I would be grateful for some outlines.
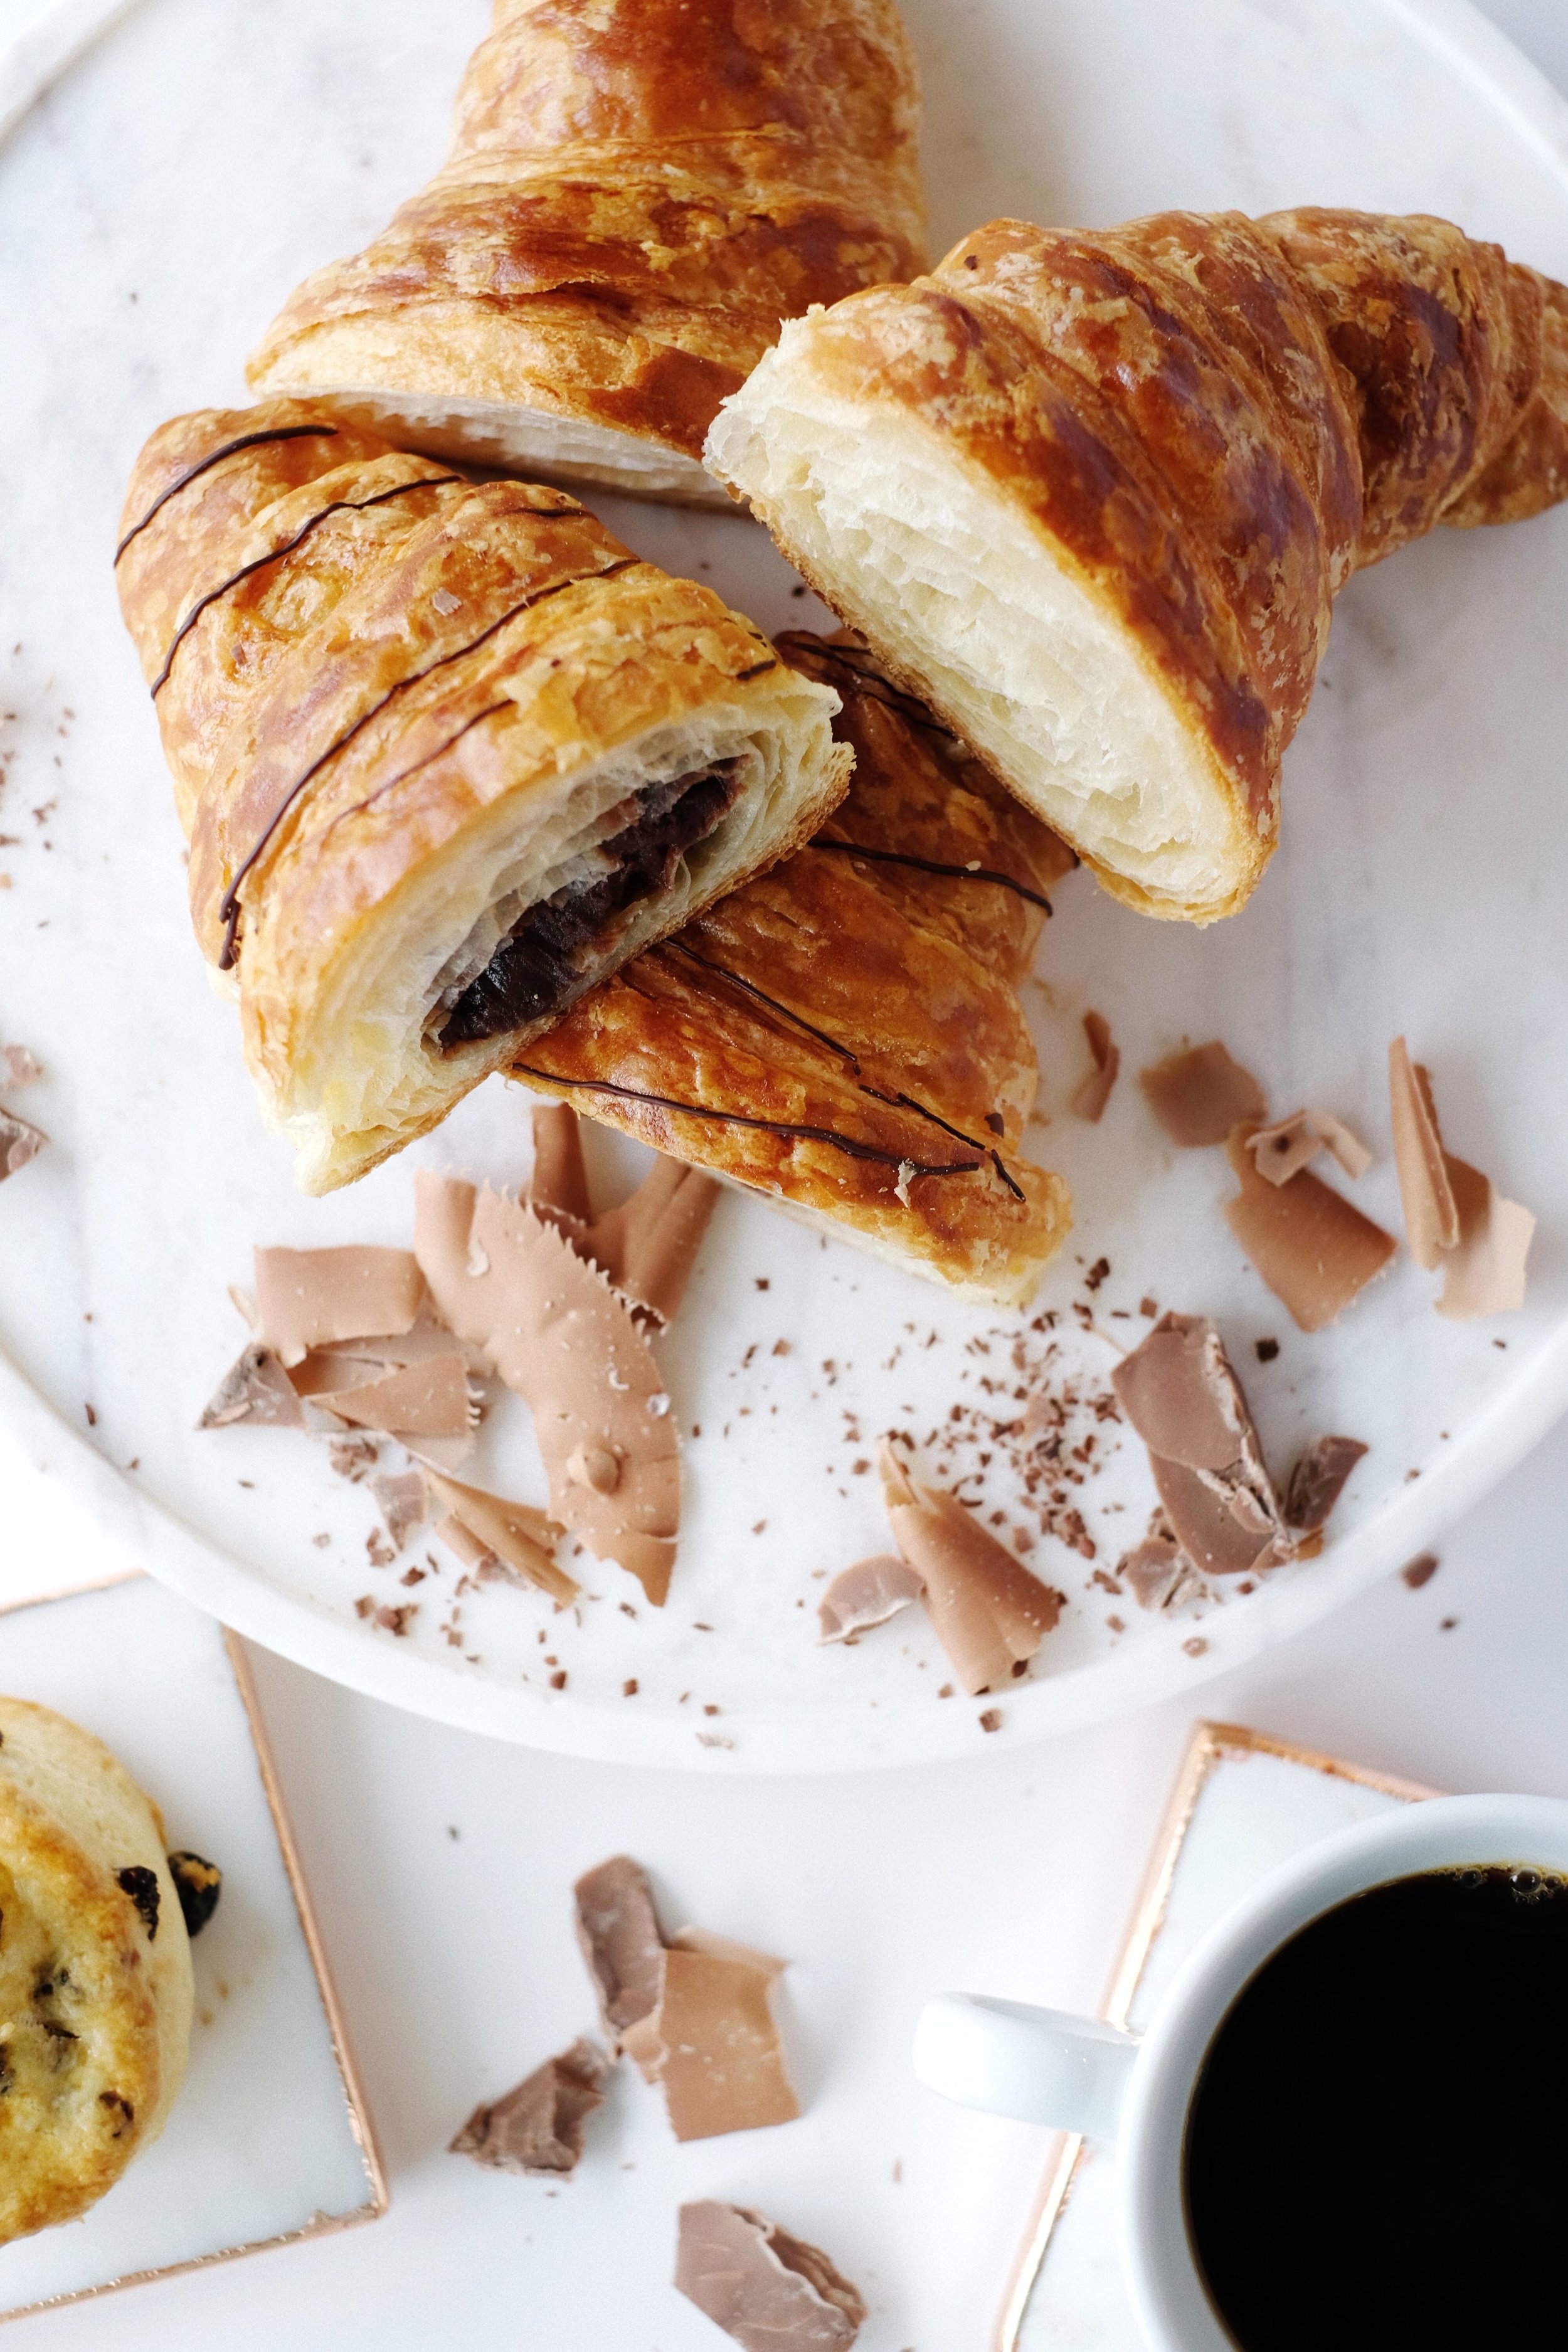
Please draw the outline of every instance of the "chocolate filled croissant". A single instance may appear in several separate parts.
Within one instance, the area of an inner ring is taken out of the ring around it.
[[[730,503],[700,464],[704,434],[722,397],[738,387],[790,315],[923,267],[923,207],[917,157],[919,96],[914,63],[892,0],[497,0],[493,31],[471,58],[458,98],[454,144],[445,166],[361,255],[316,272],[294,292],[250,362],[255,391],[314,395],[406,446],[530,474],[721,506]]]
[[[1327,639],[1331,599],[1350,574],[1439,523],[1465,526],[1529,517],[1568,495],[1568,290],[1437,219],[1307,210],[1268,215],[1165,214],[1102,234],[1052,231],[1003,219],[976,232],[915,284],[868,290],[791,326],[716,422],[707,446],[710,466],[752,501],[792,561],[1031,808],[1059,830],[1113,894],[1148,913],[1206,922],[1243,905],[1276,845],[1281,756],[1304,713]]]
[[[1020,1303],[1068,1230],[1071,1207],[1063,1180],[1021,1157],[1021,1139],[1037,1087],[1037,1055],[1016,995],[1049,910],[1047,893],[1074,861],[1062,843],[1001,788],[929,711],[893,687],[858,640],[790,634],[777,642],[791,666],[837,688],[844,706],[835,727],[856,753],[851,791],[825,828],[793,857],[709,909],[588,995],[517,1059],[516,1076],[673,1156],[720,1173],[880,1255],[979,1299]]]
[[[351,1180],[425,1130],[595,981],[815,831],[843,793],[852,755],[832,741],[833,693],[795,672],[711,592],[636,558],[565,492],[514,481],[478,483],[302,404],[275,401],[244,412],[199,412],[159,428],[137,460],[117,561],[121,604],[155,702],[190,855],[190,908],[204,955],[237,983],[245,1050],[268,1118],[293,1142],[302,1187],[320,1192]]]

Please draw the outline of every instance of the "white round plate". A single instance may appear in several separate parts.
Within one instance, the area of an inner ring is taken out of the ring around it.
[[[1033,1149],[1071,1180],[1079,1222],[1037,1303],[1058,1326],[968,1308],[727,1194],[664,1360],[686,1437],[688,1507],[670,1604],[655,1613],[620,1570],[588,1562],[576,1617],[508,1587],[471,1595],[451,1642],[452,1561],[406,1591],[365,1561],[372,1503],[298,1435],[192,1427],[244,1335],[225,1288],[247,1280],[252,1242],[407,1241],[415,1161],[518,1182],[527,1171],[527,1097],[493,1080],[434,1138],[346,1194],[307,1202],[255,1109],[229,1009],[208,990],[187,930],[181,846],[151,713],[116,608],[109,562],[123,482],[144,434],[179,409],[243,401],[243,354],[303,272],[361,244],[434,167],[483,2],[142,0],[64,68],[87,23],[80,0],[33,51],[55,77],[0,151],[0,1036],[31,1045],[47,1076],[14,1102],[54,1139],[0,1194],[0,1409],[32,1456],[72,1486],[129,1555],[258,1640],[350,1684],[455,1723],[586,1756],[721,1769],[812,1769],[930,1759],[1037,1737],[1190,1685],[1310,1622],[1415,1551],[1523,1451],[1568,1402],[1568,1000],[1562,959],[1563,876],[1568,872],[1568,511],[1504,531],[1439,534],[1352,584],[1342,600],[1320,691],[1286,768],[1283,847],[1247,911],[1207,934],[1140,919],[1076,877],[1060,892],[1033,991],[1045,1076]],[[935,247],[995,213],[1103,224],[1172,205],[1260,210],[1301,201],[1441,213],[1568,278],[1568,111],[1481,18],[1447,0],[908,0],[925,74]],[[1448,1142],[1540,1215],[1528,1308],[1495,1324],[1447,1325],[1407,1255],[1330,1331],[1300,1336],[1229,1241],[1223,1153],[1170,1151],[1152,1127],[1132,1074],[1182,1041],[1218,1034],[1263,1078],[1278,1113],[1318,1102],[1350,1118],[1380,1155],[1353,1197],[1396,1232],[1384,1054],[1398,1031],[1433,1070]],[[949,1673],[918,1611],[847,1650],[816,1645],[821,1578],[888,1541],[868,1456],[883,1428],[966,1433],[939,1475],[977,1465],[986,1415],[1008,1418],[1052,1346],[1048,1380],[1074,1382],[1102,1471],[1064,1490],[1082,1511],[1094,1559],[1047,1536],[1030,1557],[1069,1602],[1028,1678],[991,1701],[942,1696]],[[1148,1297],[1219,1318],[1278,1472],[1325,1429],[1370,1443],[1321,1556],[1173,1621],[1146,1616],[1102,1581],[1153,1499],[1141,1447],[1090,1405]],[[606,520],[644,553],[709,578],[769,629],[816,614],[753,525],[604,500]],[[1099,1129],[1068,1115],[1089,1005],[1110,1018],[1125,1072]],[[530,1432],[510,1404],[488,1425],[469,1475],[542,1496]],[[401,1639],[355,1617],[364,1593],[420,1603]],[[605,1187],[628,1182],[637,1152],[600,1138],[594,1160]]]

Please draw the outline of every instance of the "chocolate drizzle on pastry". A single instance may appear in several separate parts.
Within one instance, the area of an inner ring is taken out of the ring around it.
[[[473,637],[401,678],[333,740],[284,793],[258,839],[238,866],[217,910],[226,929],[217,967],[223,971],[232,969],[237,960],[237,939],[241,908],[239,888],[271,839],[280,822],[306,786],[398,696],[437,671],[465,657],[493,638],[510,622],[541,603],[586,581],[606,579],[636,565],[641,559],[629,554],[587,572],[573,573],[521,598]],[[531,514],[581,514],[576,507],[555,509],[524,509]]]
[[[180,623],[171,641],[162,668],[149,689],[154,700],[168,680],[179,647],[202,614],[249,577],[294,552],[334,513],[364,511],[417,491],[461,481],[464,478],[451,472],[422,478],[398,485],[364,500],[335,499],[323,506],[287,541],[240,568],[215,588],[199,597]]]
[[[337,426],[301,425],[253,432],[228,442],[186,469],[159,495],[139,521],[125,533],[118,544],[113,561],[116,567],[133,541],[144,530],[169,500],[226,457],[253,447],[302,438],[339,438]]]

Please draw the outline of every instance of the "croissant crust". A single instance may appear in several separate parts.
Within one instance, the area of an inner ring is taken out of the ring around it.
[[[789,315],[923,266],[923,215],[916,152],[919,99],[913,58],[891,0],[498,0],[494,30],[471,58],[459,96],[454,144],[445,166],[362,254],[317,272],[295,291],[251,359],[250,382],[258,393],[310,392],[412,447],[700,502],[728,503],[700,467],[703,437],[722,397],[739,386]]]

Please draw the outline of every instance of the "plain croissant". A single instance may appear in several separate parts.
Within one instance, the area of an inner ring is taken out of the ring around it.
[[[727,506],[700,462],[703,437],[723,395],[736,389],[777,335],[781,320],[885,278],[907,278],[923,266],[923,204],[917,159],[919,90],[912,54],[891,0],[496,0],[494,30],[471,58],[458,99],[455,141],[446,165],[363,254],[313,274],[291,296],[249,363],[256,392],[315,396],[407,447],[550,478]]]
[[[1071,843],[1110,891],[1147,913],[1205,922],[1242,906],[1276,845],[1281,756],[1306,709],[1328,634],[1331,599],[1352,572],[1441,522],[1463,527],[1529,517],[1568,495],[1568,290],[1442,221],[1308,209],[1268,215],[1165,214],[1102,234],[1057,232],[1004,219],[975,232],[913,285],[873,289],[791,326],[716,422],[707,446],[711,469],[748,498],[790,558],[905,683],[960,730],[1003,782]]]
[[[594,982],[814,832],[844,793],[852,755],[832,741],[833,693],[791,671],[753,627],[705,588],[637,559],[564,491],[508,480],[478,484],[300,403],[176,418],[152,436],[132,473],[117,567],[123,611],[153,694],[190,850],[191,912],[205,955],[237,981],[245,1049],[267,1116],[295,1145],[301,1185],[320,1192],[353,1178],[424,1131]]]
[[[1070,1227],[1067,1184],[1024,1156],[1021,1139],[1038,1087],[1036,1052],[1018,996],[1049,908],[1047,893],[1074,863],[1065,845],[999,786],[940,722],[891,685],[858,641],[789,634],[777,646],[792,667],[837,688],[844,705],[834,729],[856,751],[851,790],[826,826],[792,857],[710,908],[590,993],[517,1058],[515,1075],[679,1159],[714,1171],[878,1255],[977,1299],[1020,1304]]]

